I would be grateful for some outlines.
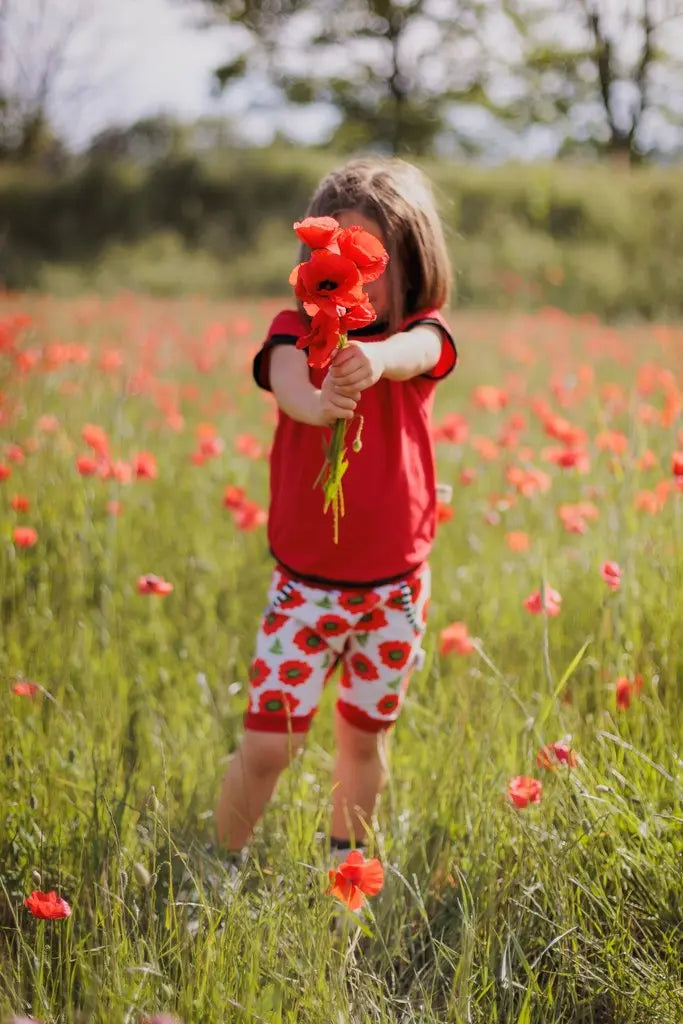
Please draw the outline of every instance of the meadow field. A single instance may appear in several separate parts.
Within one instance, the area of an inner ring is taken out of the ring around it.
[[[512,314],[451,311],[461,365],[437,390],[436,437],[439,481],[453,485],[453,503],[440,508],[425,666],[415,675],[391,742],[389,783],[372,828],[370,853],[384,864],[385,885],[358,915],[327,894],[333,690],[329,685],[304,753],[285,774],[255,838],[252,855],[234,881],[214,846],[212,811],[225,765],[241,734],[253,641],[271,569],[264,528],[274,404],[251,380],[251,360],[279,303],[155,299],[123,293],[111,298],[4,294],[0,307],[0,1020],[27,1017],[49,1024],[139,1024],[168,1014],[189,1024],[590,1024],[680,1024],[682,926],[681,685],[683,678],[683,326],[663,324],[611,325],[551,308]],[[72,913],[52,920],[35,917],[36,892],[56,892]]]

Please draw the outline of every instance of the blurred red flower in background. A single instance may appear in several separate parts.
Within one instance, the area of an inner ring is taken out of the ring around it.
[[[600,572],[602,577],[611,589],[615,591],[619,588],[621,581],[621,570],[618,564],[612,561],[607,561],[602,564]]]
[[[38,537],[38,533],[33,527],[27,526],[18,526],[13,529],[13,542],[19,547],[32,547],[37,543]]]
[[[524,808],[530,803],[540,803],[543,787],[540,781],[528,776],[516,776],[509,781],[508,788],[508,795],[513,804],[518,808]]]
[[[555,770],[559,764],[566,764],[570,768],[574,768],[578,763],[578,757],[568,744],[562,741],[558,741],[547,745],[538,752],[536,759],[537,766],[542,767],[548,770]]]
[[[633,696],[639,694],[642,689],[642,675],[638,674],[631,680],[624,676],[618,677],[615,683],[615,690],[616,706],[618,710],[626,710],[630,707]]]
[[[173,584],[154,574],[147,574],[138,578],[137,585],[138,593],[143,594],[153,594],[161,596],[166,596],[173,591]]]
[[[542,595],[540,590],[535,591],[525,599],[524,604],[525,608],[532,614],[541,614],[545,611],[548,616],[558,616],[562,600],[561,594],[549,587],[545,587]]]

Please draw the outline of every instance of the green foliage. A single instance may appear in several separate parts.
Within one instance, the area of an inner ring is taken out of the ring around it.
[[[159,160],[146,169],[98,158],[59,178],[7,167],[0,172],[0,219],[6,227],[0,241],[2,280],[8,288],[51,287],[65,293],[94,288],[113,292],[122,287],[149,290],[163,295],[201,292],[214,296],[282,293],[296,250],[290,224],[301,216],[317,180],[343,158],[327,152],[276,147],[267,150],[210,152],[204,157],[186,155]],[[683,262],[679,241],[683,234],[683,199],[678,168],[618,169],[609,165],[511,165],[488,169],[433,161],[421,162],[436,186],[456,275],[459,304],[501,307],[556,305],[573,312],[590,311],[609,317],[636,315],[651,318],[680,315],[683,310]]]

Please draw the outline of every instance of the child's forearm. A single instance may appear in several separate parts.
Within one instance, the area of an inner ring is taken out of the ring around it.
[[[270,354],[270,385],[279,407],[289,416],[297,421],[317,426],[322,425],[321,412],[320,391],[313,386],[309,380],[304,353],[297,349],[278,345]]]
[[[402,381],[428,372],[435,367],[440,358],[442,341],[440,331],[435,327],[424,325],[411,330],[399,333],[376,345],[381,362],[381,375],[391,380]]]
[[[339,418],[352,419],[361,393],[356,388],[337,387],[328,373],[320,389],[315,388],[309,377],[306,357],[303,352],[293,347],[282,345],[274,348],[270,356],[270,386],[280,408],[291,418],[303,423],[315,426],[331,425]]]

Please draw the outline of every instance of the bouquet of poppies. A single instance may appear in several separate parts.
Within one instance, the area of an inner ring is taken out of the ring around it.
[[[364,285],[380,277],[388,263],[388,254],[379,240],[359,226],[352,226],[342,229],[333,217],[307,217],[293,226],[298,238],[311,250],[310,258],[293,268],[289,280],[311,321],[309,332],[297,341],[297,347],[308,349],[308,366],[323,368],[330,363],[336,350],[347,345],[348,331],[368,325],[377,317],[363,289]],[[340,418],[334,424],[331,437],[325,448],[324,462],[315,484],[321,486],[324,498],[323,513],[332,510],[334,541],[338,542],[339,520],[344,513],[342,479],[348,467],[346,452],[346,433],[348,421]],[[353,449],[360,450],[361,417]]]

